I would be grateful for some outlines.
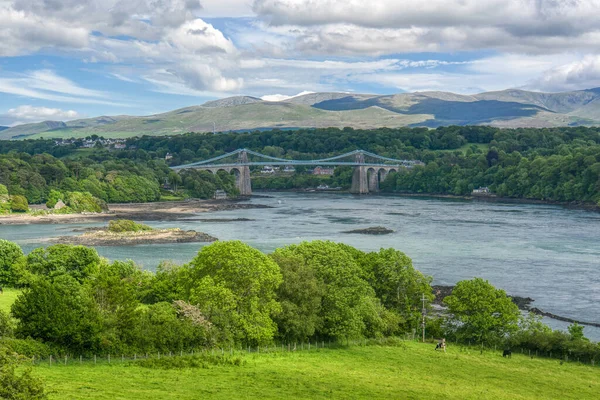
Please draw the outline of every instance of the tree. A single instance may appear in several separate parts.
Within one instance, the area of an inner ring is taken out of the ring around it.
[[[27,212],[29,209],[27,198],[21,195],[13,195],[15,196],[11,196],[11,210],[14,212]]]
[[[24,255],[20,247],[15,243],[0,238],[0,285],[13,286],[17,285],[18,278],[16,275],[16,264],[23,262]]]
[[[192,281],[191,299],[215,326],[221,329],[229,330],[236,341],[252,345],[266,343],[272,340],[277,328],[271,317],[280,311],[275,292],[282,280],[281,273],[277,264],[263,253],[239,241],[217,242],[203,248],[190,264],[191,269],[190,274]]]
[[[101,259],[97,252],[94,248],[90,248],[83,246],[76,246],[70,245],[58,244],[44,248],[39,248],[34,250],[27,256],[26,263],[26,270],[32,274],[42,276],[53,277],[65,274],[70,275],[80,282],[82,282],[88,277],[97,273],[100,267]]]
[[[68,275],[62,275],[57,277],[52,281],[47,278],[41,278],[32,282],[29,288],[19,295],[11,309],[13,316],[19,320],[16,329],[16,336],[22,338],[30,337],[45,342],[51,342],[72,350],[80,352],[86,352],[99,349],[99,333],[101,329],[101,322],[98,311],[90,294],[76,279]]]
[[[317,316],[319,323],[315,335],[322,338],[342,338],[363,337],[367,332],[367,320],[371,319],[374,315],[366,315],[369,311],[369,306],[378,303],[373,290],[363,278],[362,271],[352,255],[347,250],[346,246],[327,241],[314,241],[289,246],[276,250],[272,257],[277,260],[291,260],[303,266],[297,267],[300,271],[309,270],[316,277],[318,285],[323,285],[324,290]],[[289,302],[296,305],[300,311],[306,312],[305,305],[300,304],[301,298],[293,297],[286,297]],[[299,313],[294,318],[308,317]],[[375,326],[374,321],[370,321],[369,326]],[[298,281],[295,285],[302,284]]]
[[[317,278],[315,270],[304,262],[303,256],[277,251],[271,256],[280,268],[283,276],[283,282],[278,289],[277,294],[283,310],[273,318],[277,323],[280,337],[289,342],[301,342],[313,336],[317,330],[321,328],[322,320],[320,315],[322,300],[325,293],[325,285],[323,281]]]
[[[459,339],[475,341],[479,343],[489,342],[498,342],[505,338],[506,334],[513,332],[518,328],[517,322],[519,321],[520,313],[519,309],[506,294],[503,290],[497,289],[487,281],[480,278],[458,282],[451,295],[445,298],[444,302],[448,307],[449,312],[454,316],[455,322],[453,328]]]
[[[432,278],[424,275],[413,267],[411,259],[405,254],[394,249],[381,249],[378,253],[372,252],[359,257],[359,261],[370,284],[374,289],[377,296],[386,308],[395,312],[406,321],[405,329],[417,328],[421,322],[422,302],[422,295],[430,303],[433,299],[431,284]]]

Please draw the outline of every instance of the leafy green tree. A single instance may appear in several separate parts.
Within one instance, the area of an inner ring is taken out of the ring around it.
[[[80,352],[86,352],[99,349],[99,334],[101,330],[101,319],[93,299],[89,292],[74,278],[68,275],[59,275],[52,282],[47,278],[43,278],[33,281],[27,289],[18,296],[10,311],[18,321],[15,333],[20,338],[32,338],[47,342],[54,343],[69,349]]]
[[[183,301],[178,301],[173,303],[161,302],[151,305],[142,311],[141,319],[136,336],[136,347],[143,351],[155,351],[166,352],[176,350],[181,350],[213,344],[210,340],[211,325],[204,317],[198,308]]]
[[[583,330],[584,332],[584,326],[575,323],[568,326],[568,331],[570,335],[572,340],[583,340],[588,341],[588,340],[584,335]]]
[[[39,248],[34,250],[27,256],[26,263],[26,270],[31,274],[41,276],[53,277],[65,274],[70,275],[80,282],[97,273],[100,267],[101,259],[97,252],[94,248],[90,248],[83,246],[76,246],[70,245],[58,244],[44,248]]]
[[[18,279],[16,272],[17,263],[23,263],[24,255],[20,247],[15,243],[0,238],[0,285],[12,286],[16,286]]]
[[[458,282],[451,295],[443,299],[449,311],[453,316],[455,323],[453,328],[459,339],[475,341],[479,343],[501,342],[507,334],[517,331],[520,314],[519,309],[506,294],[503,290],[497,289],[487,281],[480,278]]]
[[[13,400],[42,400],[47,399],[45,392],[43,383],[38,379],[32,376],[30,367],[23,371],[20,367],[19,369],[21,373],[17,372],[18,362],[18,357],[11,353],[5,348],[0,345],[0,399]]]
[[[27,198],[21,195],[13,195],[15,196],[11,196],[11,200],[10,202],[11,206],[11,210],[14,212],[27,212],[29,209]]]
[[[109,209],[104,201],[94,197],[90,193],[86,192],[67,192],[65,198],[65,202],[68,207],[72,210],[76,212],[101,212]]]
[[[405,254],[394,249],[382,249],[378,252],[365,254],[358,259],[370,284],[374,289],[377,296],[386,308],[395,312],[406,321],[405,329],[417,328],[421,322],[422,302],[422,295],[430,303],[433,299],[431,284],[432,278],[425,276],[414,268],[411,259]]]
[[[118,349],[122,344],[131,345],[136,343],[136,330],[140,319],[139,300],[136,292],[145,279],[143,272],[137,268],[133,262],[116,261],[110,264],[104,264],[94,278],[88,282],[91,294],[95,302],[102,321],[101,344],[107,349]]]
[[[322,324],[320,313],[322,301],[325,291],[325,283],[316,277],[316,271],[304,262],[304,258],[300,255],[277,251],[271,256],[280,268],[283,276],[283,282],[278,289],[277,294],[281,305],[282,311],[274,317],[278,327],[280,337],[289,342],[301,342],[312,337]]]
[[[321,300],[321,306],[318,311],[317,319],[319,323],[318,329],[315,334],[319,337],[344,338],[361,337],[368,333],[366,321],[374,316],[365,314],[369,310],[364,305],[378,303],[374,291],[363,277],[362,270],[352,255],[347,250],[346,246],[327,241],[314,241],[289,246],[276,250],[273,255],[274,259],[290,259],[303,265],[302,269],[312,270],[320,285],[324,286],[324,293]],[[292,297],[286,299],[300,307],[299,302]],[[378,325],[371,321],[370,326]]]
[[[217,242],[203,248],[190,264],[192,283],[191,299],[217,328],[231,331],[236,341],[254,345],[269,342],[276,332],[277,328],[271,317],[282,309],[276,299],[276,291],[282,280],[281,273],[277,264],[263,253],[239,241]]]

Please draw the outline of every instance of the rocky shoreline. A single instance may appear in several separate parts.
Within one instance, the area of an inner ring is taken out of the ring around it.
[[[239,200],[194,200],[171,202],[137,203],[109,204],[110,211],[102,213],[54,214],[35,215],[27,214],[12,214],[0,216],[0,225],[48,224],[103,222],[116,219],[129,219],[141,221],[174,221],[194,217],[199,213],[218,211],[224,211],[240,209],[253,209],[272,208],[266,205],[244,203],[245,199]],[[32,209],[43,210],[45,206],[33,206]]]
[[[213,242],[219,239],[202,232],[198,232],[191,230],[185,231],[178,228],[172,229],[164,229],[148,231],[136,232],[113,233],[103,229],[92,228],[82,235],[76,236],[63,236],[56,238],[49,239],[49,243],[91,246],[128,246],[146,244],[192,243],[201,242]]]
[[[560,321],[596,327],[600,327],[600,323],[582,321],[560,316],[547,312],[535,307],[531,307],[531,305],[535,300],[529,297],[511,296],[509,295],[512,301],[517,305],[520,310],[534,313],[534,314],[554,319]],[[445,307],[443,303],[443,299],[451,294],[454,286],[442,285],[434,285],[432,286],[434,297],[433,304],[439,307]]]
[[[348,234],[360,234],[377,235],[381,235],[390,234],[394,232],[393,230],[383,227],[379,226],[377,227],[371,227],[362,229],[358,229],[346,231],[341,232],[343,233]]]

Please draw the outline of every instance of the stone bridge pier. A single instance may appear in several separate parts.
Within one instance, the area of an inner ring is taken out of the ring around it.
[[[239,153],[238,158],[238,162],[239,166],[227,166],[221,167],[205,168],[205,170],[209,171],[214,174],[216,174],[220,171],[224,171],[228,173],[233,173],[235,176],[236,182],[236,187],[239,191],[241,195],[246,196],[250,196],[252,192],[250,170],[249,166],[247,165],[248,161],[247,154],[245,151]]]
[[[378,193],[380,189],[380,183],[383,182],[389,173],[398,171],[398,167],[394,166],[384,167],[375,167],[366,165],[368,166],[359,166],[355,167],[352,180],[351,193],[358,194]],[[364,155],[360,161],[357,157],[356,162],[364,163]],[[363,156],[359,154],[357,156]]]

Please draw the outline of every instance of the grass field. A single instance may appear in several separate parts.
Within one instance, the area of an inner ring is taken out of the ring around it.
[[[56,365],[50,366],[44,364],[34,367],[34,373],[45,381],[51,399],[280,399],[286,398],[301,399],[492,399],[596,399],[600,390],[600,368],[570,363],[561,364],[557,360],[533,359],[516,354],[510,359],[502,358],[500,352],[485,352],[481,354],[476,350],[463,350],[450,346],[447,353],[435,352],[432,345],[406,342],[405,346],[360,346],[338,349],[322,349],[307,351],[242,355],[246,363],[241,366],[216,366],[208,368],[150,369],[126,362],[115,361],[111,364]]]
[[[7,288],[3,288],[3,294],[0,294],[0,310],[2,310],[8,313],[9,312],[12,305],[20,292],[21,291],[17,289]]]

